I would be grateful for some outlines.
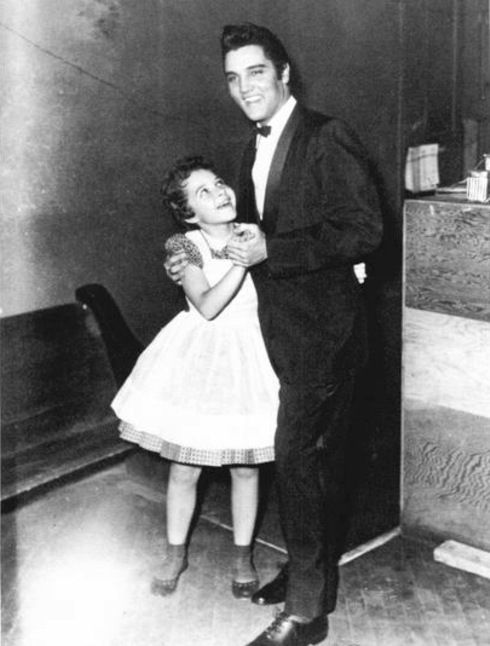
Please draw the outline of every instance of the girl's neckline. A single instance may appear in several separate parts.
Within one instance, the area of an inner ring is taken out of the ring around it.
[[[233,230],[230,234],[221,247],[219,248],[214,247],[211,243],[208,235],[201,229],[198,229],[201,235],[211,253],[211,257],[217,259],[228,259],[228,255],[227,244],[233,236]]]

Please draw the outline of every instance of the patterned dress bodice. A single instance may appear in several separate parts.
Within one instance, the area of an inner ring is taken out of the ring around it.
[[[251,276],[247,273],[241,287],[234,297],[222,311],[212,322],[228,322],[233,321],[243,323],[251,317],[257,317],[257,297],[254,285]],[[203,271],[208,281],[211,286],[215,285],[226,273],[232,266],[232,262],[227,259],[213,258],[209,246],[200,231],[196,230],[186,232],[185,236],[196,245],[200,252],[203,263]],[[201,315],[187,298],[186,298],[190,311],[201,317]]]

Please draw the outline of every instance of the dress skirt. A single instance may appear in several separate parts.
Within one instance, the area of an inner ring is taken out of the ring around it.
[[[227,464],[257,464],[274,460],[273,448],[278,406],[278,381],[269,361],[261,334],[256,309],[256,295],[251,279],[249,275],[232,303],[214,320],[208,322],[189,303],[189,311],[181,312],[164,327],[140,356],[132,372],[112,402],[112,406],[120,420],[121,437],[171,460],[189,464],[217,466]],[[208,259],[208,263],[220,263],[218,274],[223,273],[230,261]]]

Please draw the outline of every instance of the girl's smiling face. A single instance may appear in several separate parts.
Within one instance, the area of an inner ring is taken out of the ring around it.
[[[236,199],[234,191],[223,180],[210,170],[204,169],[199,169],[193,171],[183,185],[187,200],[187,204],[195,214],[186,221],[200,225],[208,225],[223,224],[231,222],[236,218]]]

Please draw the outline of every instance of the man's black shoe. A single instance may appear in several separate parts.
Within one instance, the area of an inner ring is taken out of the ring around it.
[[[270,582],[258,590],[252,595],[251,600],[254,603],[260,605],[272,605],[281,603],[285,601],[288,576],[288,564],[286,563],[275,578]]]
[[[250,642],[247,646],[308,646],[318,644],[326,638],[328,633],[328,617],[324,616],[318,617],[307,623],[302,623],[295,620],[287,613],[281,612],[266,630],[259,635],[254,641]]]

